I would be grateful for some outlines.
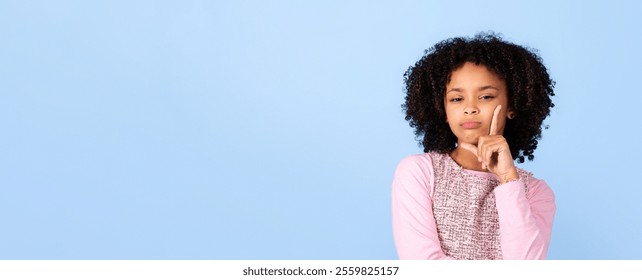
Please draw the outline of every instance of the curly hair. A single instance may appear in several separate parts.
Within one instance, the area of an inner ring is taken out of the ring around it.
[[[453,151],[456,147],[457,139],[447,124],[444,104],[446,87],[450,80],[452,72],[469,62],[484,66],[506,82],[509,106],[516,114],[516,118],[507,121],[503,134],[509,145],[513,159],[523,163],[525,158],[532,160],[542,131],[541,126],[544,119],[550,114],[550,110],[554,105],[551,99],[555,83],[550,77],[540,57],[536,54],[536,50],[526,48],[503,40],[500,35],[492,33],[480,33],[471,38],[460,37],[447,39],[436,44],[425,52],[423,57],[405,72],[404,77],[406,96],[402,107],[406,114],[405,118],[414,130],[415,135],[424,147],[424,153],[433,151],[444,153]]]

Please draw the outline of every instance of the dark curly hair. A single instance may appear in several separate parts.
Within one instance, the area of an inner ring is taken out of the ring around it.
[[[533,160],[533,154],[541,137],[541,126],[543,121],[550,113],[550,108],[555,107],[550,97],[554,95],[554,84],[536,51],[504,41],[501,36],[493,33],[480,33],[471,38],[460,37],[447,39],[436,44],[425,52],[423,57],[405,72],[404,77],[406,96],[402,107],[406,114],[405,118],[414,129],[418,141],[422,140],[424,152],[450,152],[456,148],[457,139],[447,124],[444,103],[446,87],[450,80],[451,73],[467,62],[485,66],[506,82],[509,106],[516,114],[515,119],[507,120],[503,135],[506,139],[511,150],[512,157],[522,163],[524,159]]]

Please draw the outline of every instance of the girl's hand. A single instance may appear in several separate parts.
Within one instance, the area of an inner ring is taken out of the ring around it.
[[[467,143],[461,143],[461,147],[477,156],[478,161],[482,163],[482,168],[486,169],[498,176],[502,184],[519,178],[517,171],[514,165],[512,156],[507,141],[500,133],[497,119],[503,106],[498,105],[493,112],[490,128],[489,135],[479,137],[477,146]]]

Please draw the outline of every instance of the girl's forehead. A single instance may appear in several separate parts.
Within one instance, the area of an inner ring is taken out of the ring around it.
[[[501,87],[505,87],[505,82],[495,73],[483,65],[478,65],[471,62],[466,62],[460,67],[453,70],[450,77],[447,87],[483,87],[488,86]]]

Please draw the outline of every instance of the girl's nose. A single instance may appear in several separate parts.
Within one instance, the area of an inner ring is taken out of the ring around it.
[[[476,107],[472,106],[468,106],[464,109],[464,113],[468,115],[477,114],[479,113],[479,111]]]

